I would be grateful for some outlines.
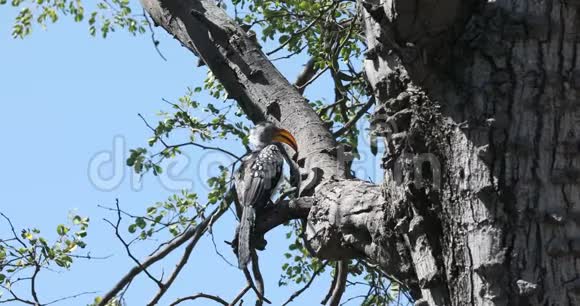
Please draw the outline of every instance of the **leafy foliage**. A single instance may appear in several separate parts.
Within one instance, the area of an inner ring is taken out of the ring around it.
[[[18,301],[22,299],[15,292],[17,286],[24,282],[28,281],[33,284],[36,280],[39,273],[44,270],[58,268],[69,269],[76,258],[87,258],[91,256],[75,255],[76,250],[86,248],[85,239],[90,219],[76,215],[72,216],[69,224],[59,224],[55,230],[57,237],[53,242],[41,235],[41,230],[34,228],[22,229],[18,234],[8,217],[2,214],[12,234],[11,238],[0,239],[0,287],[10,294],[12,300]]]
[[[85,21],[88,23],[90,35],[95,36],[100,33],[104,39],[109,33],[120,29],[124,29],[133,34],[145,33],[148,22],[144,15],[137,17],[133,14],[133,9],[130,5],[129,0],[96,1],[96,6],[87,13],[85,4],[80,0],[11,0],[10,5],[21,9],[15,18],[15,22],[13,26],[12,36],[16,38],[23,38],[30,34],[35,23],[44,28],[50,23],[56,23],[61,17],[66,16],[79,23]],[[8,0],[0,0],[0,5],[7,5]]]
[[[335,132],[348,125],[348,129],[336,135],[337,141],[348,145],[356,156],[359,149],[359,128],[355,123],[360,119],[359,112],[365,118],[371,93],[367,87],[361,65],[364,48],[360,17],[356,1],[330,0],[317,1],[297,0],[284,1],[272,0],[232,0],[229,4],[234,12],[236,20],[248,30],[257,32],[258,40],[274,48],[264,51],[275,61],[308,57],[314,64],[309,68],[314,75],[306,83],[299,86],[305,88],[325,73],[330,76],[333,89],[328,96],[310,102],[323,121]],[[164,174],[163,161],[177,157],[187,150],[215,150],[234,158],[232,165],[219,165],[217,174],[206,179],[209,187],[207,201],[201,200],[202,195],[192,191],[183,191],[151,205],[139,214],[116,211],[129,219],[121,234],[132,237],[127,248],[135,241],[159,237],[162,232],[168,234],[170,240],[180,236],[187,230],[200,224],[207,216],[207,209],[223,201],[229,189],[230,177],[240,157],[219,147],[219,142],[228,139],[238,140],[247,150],[249,128],[237,104],[229,99],[222,84],[209,71],[202,86],[187,89],[186,93],[175,102],[165,101],[170,109],[158,112],[158,121],[153,126],[142,117],[152,134],[143,147],[131,149],[126,164],[139,174],[151,173],[156,176]],[[87,8],[82,0],[12,0],[9,5],[19,8],[12,31],[13,38],[23,38],[30,34],[35,24],[43,28],[66,15],[76,22],[87,22],[90,35],[107,37],[109,33],[123,29],[134,35],[145,33],[149,24],[145,15],[135,13],[136,3],[125,0],[99,1]],[[0,242],[0,284],[10,287],[17,270],[48,266],[52,263],[67,269],[73,261],[72,252],[85,246],[83,240],[89,220],[75,215],[72,226],[58,225],[57,230],[59,240],[49,245],[36,229],[27,230],[17,239]],[[336,269],[325,268],[325,263],[311,256],[300,239],[301,228],[296,222],[287,226],[288,249],[279,282],[280,286],[308,283],[316,271],[336,273]],[[362,305],[390,305],[401,292],[396,283],[392,283],[377,269],[362,262],[350,262],[348,268],[349,286],[363,286],[369,290],[363,298]],[[199,102],[200,93],[205,92],[216,101]],[[109,305],[121,305],[121,299],[113,299]],[[0,5],[8,5],[8,0],[0,0]]]
[[[310,256],[307,250],[304,246],[300,238],[300,234],[301,228],[296,221],[289,226],[289,230],[286,235],[286,236],[291,242],[288,247],[288,251],[284,254],[286,261],[282,266],[283,273],[278,283],[279,286],[286,286],[290,282],[297,284],[305,283],[309,281],[312,275],[316,271],[321,270],[320,272],[324,272],[323,264],[321,260]]]
[[[330,72],[334,85],[334,97],[327,97],[335,100],[329,103],[318,99],[311,104],[325,122],[330,126],[338,128],[351,120],[363,107],[368,101],[370,94],[361,70],[362,54],[364,48],[360,15],[355,1],[339,1],[333,0],[317,1],[295,0],[290,1],[260,0],[256,1],[234,0],[236,19],[242,24],[249,28],[258,27],[261,34],[259,39],[265,43],[278,43],[279,46],[268,52],[267,55],[275,55],[282,50],[287,50],[288,54],[281,57],[274,57],[273,60],[289,58],[299,54],[311,57],[314,62],[313,70],[319,73]],[[356,125],[348,129],[347,133],[339,136],[339,141],[348,145],[356,155],[358,151],[358,141],[359,131]],[[250,11],[243,15],[236,12]]]
[[[171,106],[172,112],[162,111],[158,113],[162,120],[158,121],[157,126],[153,127],[146,122],[153,134],[147,141],[149,147],[161,146],[161,150],[148,156],[148,149],[143,147],[132,149],[126,163],[138,173],[142,173],[152,170],[154,175],[160,175],[163,171],[161,164],[166,159],[174,158],[182,153],[184,147],[193,146],[201,149],[218,151],[240,160],[235,154],[220,148],[207,146],[202,144],[232,138],[239,139],[246,147],[248,143],[247,136],[249,129],[242,121],[232,122],[228,117],[234,106],[231,102],[219,110],[213,103],[199,103],[192,97],[201,90],[199,86],[193,90],[189,88],[184,96],[180,97],[176,103],[164,101]],[[171,134],[179,131],[187,133],[187,139],[179,144],[169,144],[165,139],[169,138]],[[199,113],[200,109],[202,114],[205,114],[205,118],[195,117],[193,113]],[[233,116],[239,117],[241,115],[237,113]]]

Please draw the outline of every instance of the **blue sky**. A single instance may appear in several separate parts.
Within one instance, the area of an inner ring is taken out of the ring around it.
[[[92,255],[113,255],[108,260],[76,261],[71,270],[61,273],[47,271],[42,274],[39,287],[40,297],[45,301],[85,291],[106,292],[132,265],[110,227],[102,219],[115,217],[97,205],[112,206],[117,197],[124,209],[138,214],[151,204],[169,197],[174,191],[167,189],[158,178],[146,174],[138,191],[133,186],[130,168],[105,164],[102,169],[105,175],[122,175],[122,181],[111,190],[99,189],[89,178],[89,164],[95,157],[114,150],[123,165],[128,149],[146,145],[150,132],[136,114],[140,113],[153,122],[158,111],[169,108],[160,99],[174,100],[185,93],[187,87],[201,86],[206,74],[205,68],[196,68],[197,58],[161,30],[157,29],[161,50],[169,61],[163,61],[153,47],[149,35],[133,36],[123,31],[115,32],[106,39],[90,37],[85,24],[75,24],[65,18],[44,31],[36,27],[32,35],[24,40],[12,39],[10,33],[16,10],[3,5],[0,9],[0,104],[2,108],[0,123],[2,138],[0,158],[3,162],[0,174],[0,210],[9,216],[18,228],[37,227],[49,238],[56,238],[55,225],[66,222],[70,211],[92,218],[87,241]],[[230,300],[246,283],[238,268],[228,266],[214,251],[211,239],[204,237],[194,251],[190,263],[160,305],[166,305],[177,297],[204,291]],[[283,254],[287,247],[284,228],[269,233],[267,250],[261,254],[267,293],[274,305],[280,305],[296,288],[277,288]],[[186,152],[190,162],[181,177],[193,181],[193,189],[202,193],[206,173],[216,166],[214,160],[228,160],[222,156],[209,155],[202,151],[190,150]],[[214,231],[219,250],[233,262],[235,258],[223,240],[230,240],[236,222],[230,213],[215,226]],[[156,287],[145,277],[140,277],[126,295],[130,305],[144,305],[153,294]],[[329,278],[327,274],[315,282],[312,288],[293,304],[298,305],[321,301],[329,285]],[[360,177],[381,180],[376,158],[367,158],[356,165],[365,171]],[[311,98],[331,97],[332,91],[327,89],[328,81],[324,78],[309,88],[306,94]],[[296,61],[278,61],[277,66],[292,81],[301,69]],[[158,273],[168,274],[177,258],[176,254],[154,269]],[[60,303],[56,305],[85,305],[91,302],[95,294]],[[223,145],[234,151],[242,152],[241,144],[226,141]],[[0,237],[5,237],[7,228],[0,225]],[[188,305],[207,305],[207,301],[202,300]],[[136,254],[146,254],[137,247]],[[347,297],[357,293],[347,291]],[[210,99],[203,94],[199,99]]]

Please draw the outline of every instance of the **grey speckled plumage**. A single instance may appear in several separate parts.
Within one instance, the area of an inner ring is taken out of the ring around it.
[[[282,149],[276,144],[271,144],[258,151],[254,151],[244,158],[240,167],[236,173],[235,179],[237,198],[242,210],[238,232],[238,264],[241,269],[245,268],[250,259],[251,252],[250,243],[256,216],[256,210],[265,206],[268,202],[281,177],[282,173],[284,158],[281,152]]]
[[[239,268],[245,269],[251,257],[252,248],[259,248],[260,244],[256,242],[253,233],[256,215],[269,201],[282,175],[284,161],[292,163],[282,144],[288,144],[296,153],[298,149],[296,141],[289,131],[277,127],[269,122],[264,122],[257,125],[250,131],[249,140],[254,150],[242,159],[241,165],[234,175],[234,183],[236,191],[236,201],[240,222],[237,233],[237,243],[234,243],[234,247],[237,251]],[[296,173],[291,166],[291,174]]]

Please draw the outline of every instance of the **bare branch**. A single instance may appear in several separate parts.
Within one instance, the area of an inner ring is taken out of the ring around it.
[[[272,62],[290,58],[301,53],[307,46],[308,45],[304,45],[304,46],[300,48],[300,49],[286,55],[271,59]]]
[[[308,151],[300,153],[305,165],[316,166],[324,171],[325,176],[346,177],[346,169],[344,163],[339,163],[336,156],[326,150],[336,146],[335,141],[325,125],[304,98],[283,76],[260,50],[260,46],[222,9],[216,6],[214,1],[207,0],[191,1],[169,0],[140,0],[154,21],[169,32],[187,48],[200,56],[227,91],[228,95],[233,98],[253,122],[259,122],[267,119],[290,131],[295,137],[300,148],[308,148]],[[319,135],[316,139],[310,135]]]
[[[213,232],[213,230],[210,226],[210,228],[208,231],[211,237],[212,244],[217,255],[220,256],[221,259],[230,266],[233,267],[237,268],[237,265],[232,264],[222,253],[218,250],[217,245],[215,241],[215,236]]]
[[[368,296],[366,295],[358,295],[356,296],[348,298],[345,302],[344,302],[340,304],[342,306],[356,299],[364,299]]]
[[[211,213],[210,217],[204,220],[194,228],[188,229],[180,238],[175,240],[162,249],[161,249],[156,253],[146,258],[141,265],[134,266],[128,273],[124,275],[118,283],[114,285],[112,289],[105,294],[98,306],[104,306],[120,292],[139,274],[145,269],[162,259],[186,242],[190,239],[197,240],[205,233],[210,223],[219,219],[228,208],[232,201],[231,192],[226,197],[215,210]]]
[[[335,285],[329,302],[329,306],[339,306],[340,301],[345,290],[348,273],[348,261],[344,260],[337,263],[336,276],[335,274],[336,280]]]
[[[187,245],[183,254],[176,266],[174,270],[165,283],[162,283],[157,294],[154,297],[149,303],[150,306],[156,305],[172,284],[188,261],[189,258],[194,248],[198,241],[198,239],[192,239],[188,245]]]
[[[23,247],[26,247],[26,244],[21,240],[16,232],[14,227],[11,221],[6,215],[1,212],[0,213],[0,214],[8,223],[11,229],[11,231],[13,234],[14,239],[20,243]]]
[[[246,278],[248,284],[252,289],[259,299],[261,299],[266,302],[266,303],[271,304],[271,302],[261,294],[259,289],[257,288],[256,287],[252,279],[252,277],[247,267],[243,271],[244,275]]]
[[[150,301],[148,305],[152,306],[156,305],[169,288],[170,288],[174,281],[187,263],[190,256],[199,239],[192,239],[188,245],[187,245],[183,254],[176,266],[174,270],[166,282],[160,287],[158,292],[154,298]],[[215,219],[209,225],[209,229],[211,232],[211,227]]]
[[[41,304],[38,297],[36,287],[36,279],[41,267],[40,267],[39,263],[35,262],[35,266],[33,274],[30,280],[31,286],[30,290],[34,301],[37,305],[41,305]]]
[[[251,289],[251,286],[248,284],[232,301],[229,305],[230,306],[235,306],[242,297],[246,294],[249,289]]]
[[[281,201],[275,205],[266,208],[257,218],[255,230],[256,233],[263,234],[279,225],[294,219],[303,219],[307,217],[311,207],[314,202],[314,199],[309,197],[302,197],[297,199]]]
[[[162,138],[163,137],[159,137],[159,140],[163,145],[165,149],[164,150],[168,150],[185,146],[191,145],[200,148],[204,150],[212,150],[221,152],[226,154],[236,159],[236,161],[240,161],[241,157],[237,156],[237,155],[227,150],[218,147],[208,146],[203,145],[193,142],[186,142],[181,144],[171,145],[167,144]],[[144,122],[147,127],[155,133],[155,130],[141,114],[137,114]]]
[[[159,47],[159,40],[157,40],[155,36],[155,32],[153,28],[152,24],[147,15],[145,10],[143,8],[143,16],[149,29],[151,33],[151,39],[154,45],[155,49],[160,57],[165,61],[167,61],[167,60],[160,50]]]
[[[312,79],[319,69],[315,64],[316,64],[316,59],[313,57],[308,60],[308,61],[305,65],[304,69],[303,70],[298,76],[294,84],[294,85],[298,90],[300,94],[303,94],[306,88],[305,84]]]
[[[302,89],[302,93],[304,91],[306,87],[313,83],[315,81],[328,70],[329,70],[329,67],[327,67],[325,68],[317,73],[317,74],[301,86],[297,86],[299,93]]]
[[[258,256],[255,250],[252,250],[251,258],[252,260],[252,270],[257,284],[257,288],[259,292],[259,297],[256,306],[262,306],[263,304],[262,300],[265,294],[265,287],[262,275],[259,266],[259,261]]]
[[[73,295],[68,296],[57,299],[56,299],[45,304],[42,305],[49,305],[57,303],[62,301],[76,298],[84,295],[95,294],[98,292],[96,291],[92,291],[90,292],[84,292]]]
[[[241,159],[242,158],[233,153],[227,150],[217,147],[201,145],[201,144],[193,142],[185,142],[185,143],[174,145],[166,145],[165,148],[168,149],[176,148],[191,145],[200,148],[204,150],[209,150],[218,151],[226,154],[236,159],[236,161],[240,161]]]
[[[104,260],[108,259],[112,257],[112,255],[100,256],[92,256],[90,252],[89,252],[85,255],[77,255],[71,254],[68,256],[75,258],[91,260]]]
[[[335,273],[331,282],[331,284],[327,293],[321,302],[322,305],[326,305],[329,299],[331,298],[332,294],[337,282],[337,275],[338,277],[337,269],[337,265],[335,265]]]
[[[199,298],[203,298],[215,301],[216,302],[226,306],[231,305],[221,298],[217,296],[207,294],[203,293],[198,293],[198,294],[191,296],[180,298],[171,304],[170,305],[170,306],[174,306],[179,304],[185,301],[198,299]]]
[[[121,212],[118,199],[116,199],[116,204],[117,220],[115,224],[106,219],[103,220],[108,223],[114,228],[116,237],[120,240],[124,247],[126,251],[128,256],[138,265],[147,276],[161,288],[163,284],[162,282],[147,271],[147,268],[142,266],[140,262],[132,253],[130,249],[130,244],[126,242],[120,233],[119,229],[122,218]]]
[[[26,304],[33,305],[38,305],[38,304],[32,301],[21,298],[16,295],[12,289],[7,287],[3,285],[0,285],[0,288],[2,288],[11,294],[12,298],[6,299],[7,300],[2,300],[1,299],[0,304],[12,302],[16,301],[19,302]]]

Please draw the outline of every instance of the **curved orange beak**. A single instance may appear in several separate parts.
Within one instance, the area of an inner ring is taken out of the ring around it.
[[[274,135],[273,140],[274,141],[287,144],[288,145],[296,152],[298,152],[298,146],[296,141],[292,134],[288,131],[280,128],[281,129],[277,129]]]

